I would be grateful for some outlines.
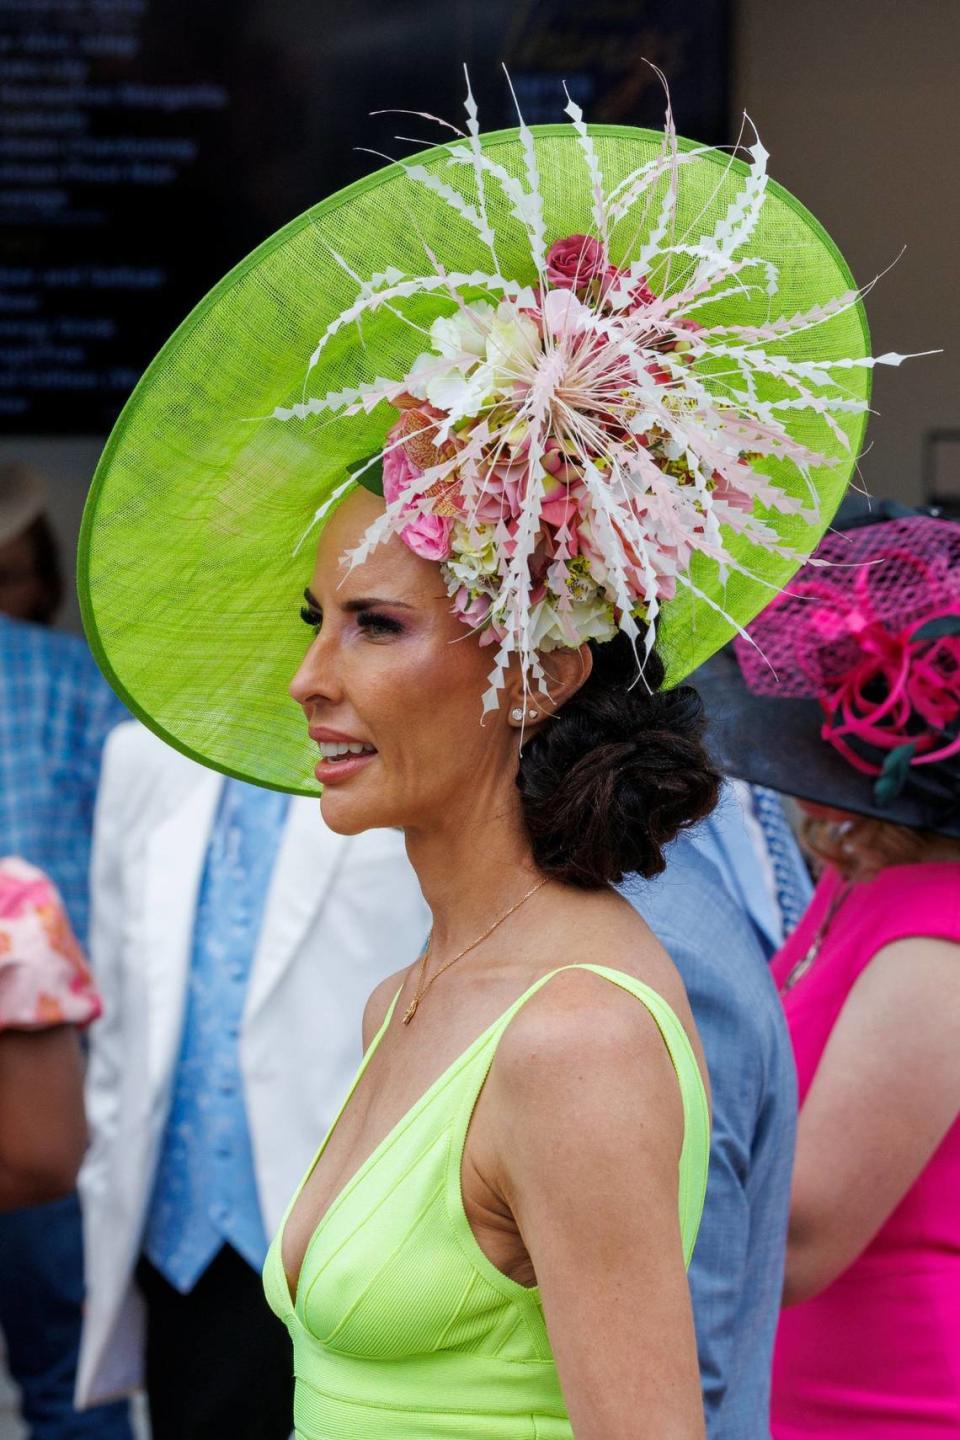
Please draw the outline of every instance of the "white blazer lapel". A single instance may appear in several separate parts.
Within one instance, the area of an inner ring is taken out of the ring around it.
[[[148,1072],[152,1094],[164,1091],[174,1065],[186,996],[197,896],[212,825],[224,777],[196,766],[187,792],[150,835],[146,849],[144,912],[144,944],[148,986]]]
[[[349,838],[336,835],[322,821],[319,798],[292,797],[268,892],[262,927],[255,952],[245,1016],[246,1024],[261,1006],[282,975],[321,908],[351,843]]]

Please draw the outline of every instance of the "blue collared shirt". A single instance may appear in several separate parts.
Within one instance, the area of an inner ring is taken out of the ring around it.
[[[267,1241],[258,1201],[253,1158],[240,1072],[239,1039],[251,968],[273,868],[287,813],[290,796],[227,780],[211,835],[197,903],[192,962],[180,1055],[173,1082],[171,1107],[164,1135],[145,1234],[144,1251],[151,1263],[182,1293],[188,1293],[226,1242],[258,1271],[266,1257]]]
[[[800,913],[812,898],[813,888],[798,846],[782,811],[779,818],[779,833],[772,838],[757,815],[756,787],[735,781],[725,784],[719,803],[708,819],[691,831],[697,850],[715,866],[727,891],[750,921],[767,959],[771,959],[785,939],[786,933],[770,845],[775,839],[780,864],[789,871],[790,883]],[[765,792],[778,804],[772,792]]]
[[[104,681],[84,641],[72,635],[0,616],[0,854],[15,854],[46,871],[58,887],[80,943],[86,942],[89,907],[89,870],[92,823],[103,745],[110,730],[129,715]]]
[[[781,1297],[797,1113],[796,1077],[791,1047],[780,1000],[771,977],[755,917],[750,916],[742,894],[752,888],[756,861],[748,835],[736,835],[737,811],[728,809],[677,839],[668,849],[666,871],[651,881],[633,881],[623,890],[671,955],[685,983],[706,1056],[712,1086],[713,1122],[706,1203],[689,1274],[708,1433],[715,1440],[769,1440],[770,1379],[773,1345]],[[727,886],[743,866],[743,886]],[[726,862],[723,870],[713,861],[719,847]]]

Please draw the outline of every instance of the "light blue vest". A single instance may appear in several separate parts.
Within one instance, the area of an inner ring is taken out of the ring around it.
[[[256,1270],[262,1267],[268,1244],[257,1197],[252,1150],[243,1094],[238,1045],[252,961],[260,931],[269,884],[288,809],[289,797],[230,779],[225,782],[209,845],[197,903],[192,961],[181,1048],[147,1222],[144,1249],[147,1259],[182,1293],[189,1293],[225,1243],[230,1245]]]

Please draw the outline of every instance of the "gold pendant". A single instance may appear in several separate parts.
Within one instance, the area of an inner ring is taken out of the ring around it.
[[[402,1018],[402,1023],[404,1026],[409,1025],[415,1015],[419,1005],[419,997],[415,997],[407,1009]]]

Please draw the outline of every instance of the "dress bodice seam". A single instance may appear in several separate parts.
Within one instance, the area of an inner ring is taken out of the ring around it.
[[[382,1259],[380,1268],[368,1278],[366,1285],[360,1288],[352,1303],[341,1316],[337,1324],[326,1338],[315,1337],[330,1353],[337,1353],[337,1347],[331,1343],[349,1322],[355,1312],[363,1303],[372,1288],[379,1280],[381,1272],[409,1241],[411,1237],[423,1222],[424,1215],[442,1193],[442,1180],[434,1188],[426,1203],[413,1222],[396,1242],[391,1253]],[[322,1274],[322,1269],[311,1278],[310,1287],[304,1301],[304,1310],[305,1314],[313,1288]],[[349,1243],[349,1237],[344,1243]]]
[[[396,1401],[383,1402],[367,1399],[360,1400],[339,1394],[335,1391],[324,1389],[304,1377],[300,1377],[300,1383],[317,1395],[360,1409],[370,1409],[388,1412],[404,1412],[414,1414],[435,1414],[447,1416],[450,1412],[450,1406],[432,1406],[419,1400],[415,1403],[408,1404]],[[461,1404],[456,1407],[458,1413],[484,1416],[487,1412],[479,1407],[467,1406]],[[552,1362],[543,1362],[506,1362],[520,1364],[540,1364],[552,1369]],[[566,1418],[558,1414],[555,1418]]]
[[[393,1013],[393,1005],[384,1024],[372,1045],[339,1113],[293,1197],[278,1232],[281,1271],[292,1309],[297,1310],[303,1288],[304,1272],[316,1242],[334,1215],[365,1178],[376,1170],[381,1160],[390,1154],[394,1146],[407,1132],[412,1124],[442,1095],[474,1057],[472,1053],[488,1037],[493,1026],[479,1036],[423,1093],[398,1120],[348,1179],[328,1206],[311,1232],[301,1260],[295,1295],[291,1295],[282,1260],[282,1242],[288,1219],[309,1179],[322,1159],[328,1144],[374,1053]]]

